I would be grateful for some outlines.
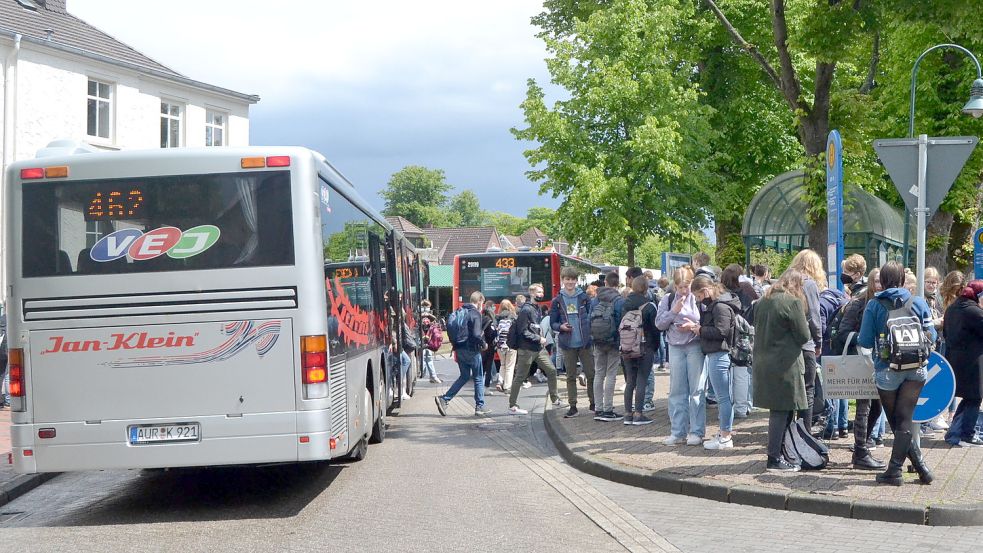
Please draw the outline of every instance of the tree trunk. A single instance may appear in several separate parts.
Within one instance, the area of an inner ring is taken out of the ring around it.
[[[806,198],[808,205],[813,205],[821,208],[808,215],[807,219],[809,223],[808,247],[816,252],[825,259],[827,253],[828,235],[825,201],[825,171],[824,156],[829,129],[828,118],[821,118],[817,121],[812,117],[804,117],[800,116],[798,128],[799,135],[807,157],[805,171]]]
[[[974,245],[972,242],[973,235],[977,227],[968,222],[956,222],[951,225],[949,237],[949,245],[947,255],[947,270],[957,270],[972,273],[974,264],[973,265]]]
[[[633,236],[626,236],[627,262],[628,267],[635,267],[635,255],[636,241]]]
[[[943,277],[948,272],[948,254],[950,242],[950,234],[954,220],[953,214],[940,211],[936,211],[927,226],[926,267],[935,267]]]

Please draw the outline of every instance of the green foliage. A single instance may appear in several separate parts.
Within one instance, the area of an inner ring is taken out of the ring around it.
[[[480,206],[480,203],[475,193],[470,190],[465,190],[450,199],[447,218],[452,226],[465,227],[472,227],[484,225],[485,215]]]
[[[570,97],[547,108],[542,88],[533,80],[529,80],[527,97],[522,106],[528,127],[513,130],[515,137],[539,144],[524,154],[533,169],[526,174],[535,182],[540,182],[540,191],[563,199],[557,212],[565,236],[589,246],[596,246],[613,236],[625,241],[631,258],[633,246],[652,233],[677,237],[690,230],[707,226],[710,196],[717,179],[713,171],[715,160],[710,144],[716,132],[709,123],[713,109],[700,103],[700,92],[688,78],[697,69],[691,62],[676,55],[677,40],[686,32],[682,24],[694,17],[691,1],[662,1],[657,9],[642,0],[610,0],[597,10],[580,10],[574,2],[561,3],[574,10],[568,18],[553,19],[541,15],[540,20],[561,21],[540,34],[552,56],[546,61],[554,83],[566,89]],[[589,12],[584,21],[577,17]]]
[[[492,211],[486,211],[484,214],[484,225],[492,226],[496,228],[498,232],[510,235],[519,235],[528,228],[526,219],[521,218],[504,212]]]
[[[772,278],[778,278],[788,268],[797,252],[782,252],[769,248],[764,249],[752,249],[750,257],[752,265],[762,264],[768,266],[771,272]]]
[[[385,190],[380,193],[385,201],[384,214],[388,216],[401,216],[420,227],[427,225],[442,226],[448,222],[446,207],[448,199],[447,194],[453,187],[446,182],[444,171],[411,165],[404,168],[392,175]]]
[[[562,236],[561,227],[560,223],[557,218],[556,210],[545,207],[533,207],[528,210],[525,221],[526,227],[522,229],[519,233],[520,234],[529,228],[536,227],[547,235],[553,238]]]
[[[740,235],[734,234],[729,234],[722,243],[717,243],[716,254],[716,264],[721,267],[725,267],[730,264],[735,263],[739,264],[743,267],[745,263],[745,245]]]

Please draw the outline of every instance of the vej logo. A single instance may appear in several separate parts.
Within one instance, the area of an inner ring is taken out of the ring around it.
[[[215,244],[219,238],[221,233],[219,228],[213,225],[201,225],[182,231],[176,227],[164,226],[145,233],[136,229],[124,229],[116,231],[101,238],[90,250],[90,258],[97,262],[109,262],[128,255],[133,261],[149,260],[165,254],[174,259],[184,259],[200,254]]]

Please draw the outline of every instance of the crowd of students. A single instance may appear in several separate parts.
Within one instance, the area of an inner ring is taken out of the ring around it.
[[[849,437],[848,400],[824,400],[820,375],[822,356],[847,351],[868,358],[879,399],[857,399],[854,422],[853,467],[881,471],[876,481],[900,486],[902,464],[908,458],[924,484],[934,478],[923,460],[912,417],[926,379],[926,360],[931,349],[941,349],[956,371],[958,405],[924,427],[924,431],[947,430],[945,440],[957,447],[983,447],[978,431],[983,368],[983,281],[967,282],[961,273],[949,273],[943,281],[932,267],[925,271],[925,297],[914,296],[915,276],[895,261],[867,273],[865,258],[856,254],[843,261],[841,278],[845,291],[829,288],[820,255],[804,249],[778,279],[772,282],[767,266],[753,266],[750,278],[737,263],[720,270],[711,266],[705,253],[656,283],[638,268],[629,269],[624,287],[615,271],[584,289],[578,286],[581,276],[570,266],[561,271],[562,288],[544,315],[537,304],[544,297],[542,284],[529,285],[529,299],[518,295],[515,305],[504,300],[497,314],[478,291],[471,295],[456,330],[448,327],[462,374],[446,393],[435,397],[439,413],[470,378],[475,380],[476,414],[485,414],[483,391],[491,386],[509,394],[509,414],[525,415],[517,400],[533,366],[545,375],[551,402],[569,418],[579,416],[584,394],[595,421],[637,426],[653,423],[654,368],[669,365],[668,416],[670,431],[663,441],[668,446],[688,445],[713,450],[734,448],[734,418],[746,418],[753,409],[768,409],[767,470],[795,472],[804,464],[787,442],[790,428],[797,421],[826,440]],[[893,434],[891,454],[886,464],[871,455],[883,439],[885,423]],[[896,331],[907,318],[914,326],[915,343],[900,343]],[[716,402],[717,433],[706,437],[707,405]],[[557,367],[566,366],[566,403],[558,395]],[[616,376],[624,373],[623,397],[615,404]],[[495,375],[494,354],[498,354],[502,369]]]

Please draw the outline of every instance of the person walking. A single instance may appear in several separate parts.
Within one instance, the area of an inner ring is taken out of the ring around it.
[[[818,363],[822,345],[822,325],[819,304],[819,295],[821,291],[827,288],[827,279],[822,260],[815,251],[807,249],[801,251],[794,257],[790,267],[800,272],[803,276],[803,292],[807,305],[806,314],[809,325],[811,339],[802,346],[802,353],[805,370],[804,379],[806,388],[807,406],[798,413],[799,418],[803,418],[808,428],[812,426],[816,415],[815,405],[816,401],[815,392]],[[825,407],[824,401],[819,401],[821,408]],[[821,421],[821,428],[825,429],[825,421]]]
[[[435,354],[442,344],[442,331],[440,327],[436,322],[436,318],[430,310],[423,312],[421,319],[421,333],[423,344],[423,378],[429,378],[430,383],[439,384],[442,382],[437,375],[434,364],[434,360]]]
[[[667,445],[677,445],[684,442],[688,445],[701,445],[705,434],[706,402],[705,392],[707,379],[705,361],[699,338],[691,329],[691,324],[699,322],[701,314],[695,297],[689,290],[695,275],[691,266],[683,266],[676,269],[673,274],[674,291],[661,300],[657,314],[656,325],[659,330],[666,333],[669,346],[670,372],[670,385],[668,407],[670,422],[670,435],[663,441]]]
[[[957,447],[983,447],[983,440],[977,435],[976,426],[979,416],[981,403],[983,399],[981,375],[983,368],[983,309],[980,304],[983,299],[983,280],[973,280],[967,284],[959,298],[945,311],[943,331],[947,348],[947,358],[954,369],[956,380],[956,397],[962,398],[955,412],[954,420],[945,437],[947,442]]]
[[[590,411],[595,411],[595,400],[594,387],[595,370],[591,339],[591,327],[590,314],[591,300],[587,294],[576,285],[580,276],[576,268],[568,266],[561,269],[561,280],[562,288],[559,294],[552,300],[550,310],[550,327],[557,333],[556,342],[563,357],[563,364],[567,369],[566,375],[568,411],[564,416],[570,418],[578,416],[578,361],[586,377],[586,383]]]
[[[463,304],[460,309],[464,310],[464,319],[461,324],[459,332],[463,334],[458,340],[451,336],[452,347],[455,353],[460,375],[445,393],[434,398],[440,415],[445,417],[448,404],[471,378],[474,383],[475,415],[480,416],[489,413],[485,408],[484,395],[484,385],[481,354],[488,346],[484,341],[482,330],[480,309],[485,299],[482,293],[476,291],[471,294],[469,303]]]
[[[504,299],[500,304],[497,320],[498,334],[498,340],[496,346],[501,364],[501,368],[496,386],[497,390],[504,393],[510,390],[514,374],[516,359],[516,351],[507,345],[507,335],[516,318],[516,310],[511,301]]]
[[[650,300],[648,294],[648,279],[642,275],[634,279],[631,284],[631,291],[624,302],[622,319],[619,328],[619,346],[625,373],[624,403],[625,407],[624,425],[647,425],[654,421],[642,413],[646,388],[653,365],[655,350],[658,344],[659,331],[655,324],[657,308]],[[624,337],[630,335],[634,344],[630,345]]]
[[[560,408],[564,407],[557,392],[557,376],[556,369],[544,348],[547,339],[541,334],[540,322],[541,318],[535,302],[543,300],[544,290],[541,284],[536,283],[529,286],[530,299],[523,303],[516,320],[517,344],[516,373],[511,386],[509,398],[509,413],[513,415],[521,415],[528,414],[528,410],[520,408],[517,404],[519,392],[528,375],[534,361],[540,369],[546,373],[550,400],[555,408]]]
[[[878,293],[866,306],[857,342],[859,347],[873,352],[875,382],[882,405],[894,434],[891,456],[886,471],[877,475],[876,482],[898,486],[903,485],[902,468],[906,457],[910,459],[923,483],[928,484],[933,480],[932,474],[924,463],[919,445],[912,438],[912,418],[919,396],[927,378],[925,363],[910,368],[893,366],[888,359],[896,352],[892,351],[888,318],[890,311],[904,308],[920,323],[927,340],[926,349],[935,342],[936,336],[930,309],[923,298],[915,296],[905,288],[905,269],[898,261],[890,261],[881,268],[879,279],[884,290]]]
[[[710,450],[733,448],[732,430],[734,415],[734,406],[731,396],[732,382],[729,349],[735,333],[735,317],[741,313],[741,300],[735,295],[707,277],[702,275],[696,277],[691,286],[692,292],[700,306],[701,316],[699,323],[692,323],[687,326],[699,336],[701,348],[706,358],[708,376],[717,394],[719,431],[714,438],[703,443],[704,448]],[[722,278],[727,278],[728,267],[724,272]]]
[[[780,472],[795,472],[801,469],[796,460],[787,459],[782,451],[783,439],[786,430],[793,420],[796,412],[804,409],[807,405],[802,348],[812,337],[806,317],[806,300],[803,293],[804,275],[795,269],[789,269],[770,288],[756,306],[755,342],[753,348],[753,378],[754,396],[758,406],[771,410],[769,415],[766,470]]]
[[[593,420],[608,422],[622,420],[623,416],[614,411],[614,393],[617,375],[621,360],[619,349],[618,330],[624,311],[624,299],[619,292],[619,276],[617,271],[612,271],[605,276],[605,286],[598,289],[598,294],[591,306],[591,331],[593,346],[595,372],[594,381],[594,398],[597,409]],[[607,332],[608,338],[603,337]]]

